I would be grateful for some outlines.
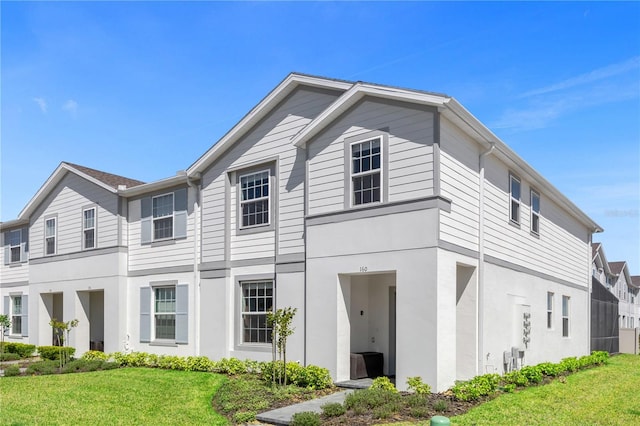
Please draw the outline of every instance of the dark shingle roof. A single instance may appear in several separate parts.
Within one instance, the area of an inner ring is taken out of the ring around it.
[[[119,185],[124,185],[129,188],[144,184],[145,182],[140,181],[109,173],[90,168],[67,162],[63,162],[66,164],[77,170],[90,176],[117,190]]]
[[[592,250],[592,259],[595,258],[596,255],[599,247],[600,247],[601,243],[600,243],[595,242],[591,244]]]
[[[640,288],[640,276],[631,276],[631,281],[634,287]]]
[[[626,262],[622,261],[617,261],[619,262],[609,262],[609,266],[612,273],[618,275],[622,272],[623,268],[623,267]]]

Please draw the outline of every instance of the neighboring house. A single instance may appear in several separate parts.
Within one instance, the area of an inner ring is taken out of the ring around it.
[[[288,347],[288,358],[329,368],[335,381],[350,379],[350,353],[365,351],[383,353],[385,374],[394,375],[401,389],[409,376],[420,376],[439,392],[455,382],[484,372],[504,372],[515,362],[531,364],[590,352],[591,236],[602,229],[450,96],[386,86],[290,74],[215,145],[184,172],[168,179],[145,184],[63,162],[15,221],[2,223],[5,257],[0,290],[6,312],[16,312],[29,333],[15,332],[9,337],[46,345],[52,340],[49,318],[81,320],[70,341],[80,353],[103,344],[104,351],[131,350],[182,355],[205,355],[213,359],[231,356],[263,360],[272,358],[265,312],[288,305],[298,309]]]
[[[640,317],[640,301],[638,294],[640,290],[640,286],[632,281],[626,261],[620,261],[616,262],[609,262],[609,268],[613,277],[611,291],[619,299],[619,322],[620,328],[635,328],[640,326],[638,322]]]
[[[591,350],[603,350],[612,353],[618,353],[620,347],[619,322],[619,302],[617,297],[613,293],[612,288],[612,284],[615,280],[615,276],[610,269],[601,243],[592,243],[592,277],[591,300]]]

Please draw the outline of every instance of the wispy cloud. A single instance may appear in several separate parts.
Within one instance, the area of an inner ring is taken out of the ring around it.
[[[582,74],[548,86],[536,89],[524,93],[519,97],[523,98],[540,95],[568,89],[578,86],[599,81],[620,75],[636,69],[640,68],[640,55],[626,61],[596,69],[590,72]]]
[[[63,104],[62,109],[70,113],[70,115],[74,118],[77,116],[78,104],[75,100],[69,99]]]
[[[504,111],[501,117],[491,124],[492,128],[500,129],[527,130],[544,128],[559,117],[577,110],[638,98],[640,93],[640,84],[637,78],[637,72],[640,68],[640,56],[625,61],[600,68],[559,82],[548,86],[528,91],[518,96],[513,102],[512,107]]]
[[[33,98],[33,100],[39,107],[42,113],[47,113],[47,103],[45,99],[40,97],[35,97],[37,98]]]

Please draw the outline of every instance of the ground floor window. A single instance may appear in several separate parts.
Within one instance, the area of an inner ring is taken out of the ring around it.
[[[18,335],[22,334],[22,296],[11,296],[11,334]]]
[[[154,288],[154,297],[155,337],[157,339],[175,339],[176,321],[176,288],[174,285],[169,287],[158,287]]]
[[[242,294],[242,343],[271,343],[271,328],[267,324],[267,313],[273,310],[273,281],[253,281],[249,282],[241,282]]]
[[[570,296],[562,296],[562,333],[563,337],[569,337],[569,328]]]

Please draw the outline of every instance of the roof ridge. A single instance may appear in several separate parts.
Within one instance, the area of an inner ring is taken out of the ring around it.
[[[61,162],[96,179],[117,190],[119,185],[124,185],[129,188],[144,184],[145,182],[138,180],[115,174],[88,167],[65,161]]]

